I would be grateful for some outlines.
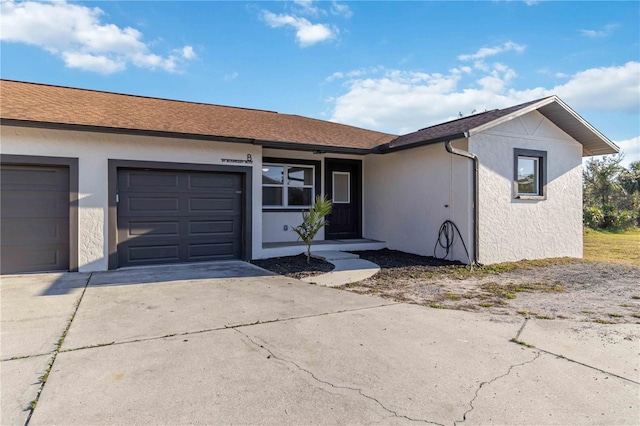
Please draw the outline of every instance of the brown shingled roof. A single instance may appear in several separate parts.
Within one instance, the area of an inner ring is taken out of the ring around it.
[[[493,121],[538,102],[543,99],[539,99],[504,109],[496,109],[457,119],[425,128],[409,134],[403,135],[382,146],[381,150],[390,150],[408,148],[417,144],[433,143],[454,138],[460,138],[464,137],[465,132]]]
[[[122,133],[133,133],[150,132],[154,134],[185,135],[207,139],[227,139],[258,143],[263,145],[294,144],[301,148],[324,147],[336,149],[367,150],[390,141],[397,136],[346,125],[299,116],[266,111],[145,97],[6,80],[0,80],[0,116],[4,123],[23,123],[27,125],[89,126],[90,130],[115,131]]]

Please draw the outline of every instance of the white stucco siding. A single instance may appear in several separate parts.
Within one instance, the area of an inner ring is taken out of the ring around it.
[[[364,212],[366,219],[364,230],[365,237],[387,242],[389,248],[416,254],[432,256],[440,225],[446,220],[452,220],[459,228],[472,257],[473,245],[471,197],[472,162],[465,158],[452,155],[445,151],[444,142],[432,145],[381,155],[369,155],[365,157],[364,203]],[[468,263],[467,257],[457,235],[451,258]],[[466,140],[453,141],[455,148],[467,149]]]
[[[480,223],[479,231],[480,243],[480,262],[485,264],[526,259],[535,259],[567,256],[572,257],[582,257],[582,197],[581,174],[582,146],[554,125],[538,112],[535,111],[470,137],[469,150],[477,154],[480,161],[479,189]],[[521,200],[514,198],[514,148],[547,151],[547,200]]]
[[[252,192],[253,196],[252,221],[253,236],[252,258],[261,257],[262,236],[261,193],[261,147],[252,145],[155,137],[120,135],[86,132],[25,128],[9,126],[2,126],[1,131],[2,142],[1,153],[6,154],[79,158],[79,271],[97,271],[106,270],[108,266],[107,214],[108,204],[108,159],[180,163],[227,165],[222,159],[246,159],[250,153],[253,161]]]
[[[288,211],[269,211],[269,209],[262,210],[262,241],[267,243],[272,242],[292,242],[298,240],[298,236],[291,228],[298,226],[302,223],[302,213],[298,211],[286,212]],[[320,188],[320,193],[325,194],[324,184],[325,178],[324,162],[325,158],[341,158],[348,159],[363,160],[363,156],[339,154],[314,154],[313,152],[269,149],[264,149],[262,154],[263,158],[276,158],[287,159],[284,162],[295,165],[297,160],[302,160],[319,162],[320,174],[320,182],[315,182],[315,186]],[[324,228],[322,228],[315,237],[315,240],[324,240]]]

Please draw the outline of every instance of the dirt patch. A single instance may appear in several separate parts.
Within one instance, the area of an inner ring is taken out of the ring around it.
[[[395,300],[439,308],[489,312],[494,314],[519,315],[545,319],[563,318],[604,323],[640,323],[640,268],[626,265],[598,263],[572,259],[552,259],[540,261],[527,261],[488,266],[471,271],[462,265],[385,249],[377,251],[357,252],[362,258],[381,265],[380,273],[364,281],[343,287],[347,290],[363,294],[374,294]]]
[[[471,269],[458,262],[452,262],[390,250],[383,250],[355,252],[362,258],[378,264],[382,269],[379,273],[361,282],[340,287],[345,290],[361,294],[371,294],[398,301],[418,304],[434,308],[462,310],[507,315],[518,315],[542,319],[570,319],[603,323],[640,323],[640,267],[618,264],[599,263],[567,258],[514,262]],[[289,277],[299,278],[326,273],[333,269],[333,264],[313,258],[311,264],[306,264],[306,255],[295,256],[252,261],[258,266]]]
[[[334,265],[323,260],[311,258],[309,264],[305,254],[299,255],[267,259],[253,260],[252,263],[260,267],[284,276],[298,279],[321,274],[329,272],[334,269]]]

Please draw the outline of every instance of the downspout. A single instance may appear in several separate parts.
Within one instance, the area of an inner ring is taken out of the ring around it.
[[[447,151],[452,154],[472,159],[474,164],[473,181],[473,227],[474,253],[473,264],[478,264],[479,254],[479,211],[478,207],[479,193],[478,179],[479,173],[479,161],[477,155],[473,153],[452,147],[450,139],[444,143]],[[464,135],[468,138],[468,134]]]

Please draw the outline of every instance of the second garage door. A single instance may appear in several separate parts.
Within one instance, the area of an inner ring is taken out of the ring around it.
[[[173,171],[160,170],[118,169],[118,180],[117,224],[118,230],[118,267],[129,266],[241,258],[242,250],[242,175],[234,173]]]
[[[0,210],[0,248],[2,252],[0,270],[1,274],[12,273],[51,271],[65,271],[69,269],[69,218],[70,198],[69,169],[65,167],[18,165],[9,165],[3,164],[0,168],[0,185],[1,189]]]

